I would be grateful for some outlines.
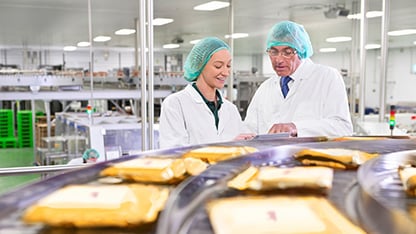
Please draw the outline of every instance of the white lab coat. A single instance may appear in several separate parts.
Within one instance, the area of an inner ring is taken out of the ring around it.
[[[347,95],[344,82],[340,74],[336,69],[323,65],[315,64],[309,59],[305,59],[298,68],[290,77],[294,80],[289,83],[290,89],[286,99],[283,97],[280,86],[280,77],[276,75],[271,77],[262,83],[256,92],[247,110],[246,118],[244,122],[250,130],[259,134],[266,134],[273,124],[278,123],[294,123],[297,128],[298,137],[325,136],[345,136],[352,135],[353,131],[349,109]]]
[[[164,148],[200,144],[229,141],[233,140],[237,136],[241,133],[244,133],[244,127],[237,107],[226,99],[222,98],[223,102],[218,112],[219,119],[218,130],[215,125],[215,119],[213,114],[200,95],[190,83],[185,88],[185,89],[170,95],[162,102],[159,130],[159,136],[160,148]]]

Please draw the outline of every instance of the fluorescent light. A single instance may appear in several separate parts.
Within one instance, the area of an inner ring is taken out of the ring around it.
[[[414,41],[413,44],[416,45],[416,41]]]
[[[77,45],[79,47],[85,47],[90,46],[90,43],[88,42],[82,41],[84,42],[78,42]]]
[[[114,33],[117,35],[130,35],[135,33],[137,31],[134,29],[122,29],[118,30]]]
[[[229,2],[216,1],[212,1],[210,2],[195,6],[193,9],[195,10],[202,11],[211,11],[227,7],[229,6]]]
[[[62,49],[65,51],[74,51],[78,48],[75,46],[66,46]]]
[[[343,42],[350,41],[353,39],[350,37],[345,36],[341,36],[339,37],[335,37],[327,38],[326,41],[329,42],[334,43],[339,42]]]
[[[235,33],[231,35],[231,38],[235,39],[248,37],[250,35],[246,33]],[[230,35],[225,35],[225,38],[230,38]]]
[[[178,48],[181,46],[178,44],[165,44],[164,43],[163,48],[167,49],[171,49]]]
[[[98,36],[93,39],[95,42],[105,42],[111,40],[111,37],[107,36]]]
[[[172,22],[175,20],[168,18],[154,18],[152,22],[154,26],[159,26],[167,24]]]
[[[190,41],[190,44],[195,44],[199,42],[200,40],[201,42],[201,39],[198,39]]]
[[[390,36],[400,36],[407,35],[416,34],[416,29],[405,29],[403,30],[392,31],[388,32],[389,37]]]
[[[366,46],[365,44],[365,49],[369,50],[372,49],[377,49],[381,48],[381,45],[379,44],[367,44]]]
[[[366,13],[366,17],[369,18],[381,17],[383,14],[383,12],[381,11],[369,11]],[[358,14],[351,14],[346,17],[349,19],[361,19],[361,13],[356,13]]]
[[[320,48],[319,51],[323,53],[334,52],[336,52],[336,48]]]
[[[373,18],[380,17],[384,14],[383,13],[382,11],[369,11],[366,13],[366,17],[369,18]]]

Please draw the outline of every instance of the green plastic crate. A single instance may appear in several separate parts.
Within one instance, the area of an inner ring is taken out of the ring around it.
[[[3,138],[14,137],[13,118],[13,114],[12,110],[6,109],[0,109],[0,138]]]
[[[7,138],[0,138],[0,148],[16,148],[17,144],[17,141],[15,137],[9,137]]]
[[[32,116],[32,112],[30,111],[18,111],[17,114],[17,129],[18,143],[18,147],[22,148],[27,147],[33,147],[33,129]]]

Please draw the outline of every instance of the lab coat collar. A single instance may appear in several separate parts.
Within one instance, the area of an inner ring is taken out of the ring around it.
[[[201,96],[192,86],[192,84],[188,84],[185,88],[185,91],[190,94],[192,98],[194,101],[195,102],[199,104],[203,104],[206,108],[207,111],[211,112],[208,107],[205,103]],[[220,108],[218,111],[219,119],[220,119],[217,130],[218,134],[220,134],[224,131],[225,127],[225,125],[224,124],[228,122],[229,116],[228,114],[224,114],[225,109],[224,108]],[[219,92],[219,96],[220,94],[223,101],[224,103],[224,98],[221,92]]]
[[[311,71],[306,68],[311,64],[313,64],[312,60],[308,58],[304,59],[303,59],[301,63],[297,69],[295,70],[296,71],[289,76],[294,80],[310,79],[309,78],[310,76],[308,75],[310,72]]]
[[[192,98],[194,101],[195,102],[199,104],[205,104],[204,100],[202,98],[198,92],[192,87],[192,84],[188,84],[185,88],[185,91],[190,94]]]
[[[299,66],[290,76],[294,82],[293,85],[290,86],[290,90],[285,99],[286,100],[290,99],[293,94],[294,93],[295,93],[300,83],[299,81],[306,79],[309,79],[310,76],[308,75],[310,71],[307,71],[307,69],[308,65],[314,63],[308,58],[301,60],[301,64]],[[280,86],[280,79],[283,77],[278,76],[278,79],[275,80],[277,84],[275,84]],[[283,99],[283,94],[282,97]]]
[[[201,96],[198,92],[193,86],[192,88],[192,82],[191,84],[187,84],[186,88],[185,86],[185,91],[190,94],[193,100],[197,103],[201,103],[205,104],[205,102]],[[222,94],[218,89],[216,94],[220,96],[219,99],[220,101],[221,99],[221,104],[224,103],[224,98]]]

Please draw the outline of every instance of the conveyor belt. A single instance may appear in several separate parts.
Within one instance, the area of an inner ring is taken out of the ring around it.
[[[308,147],[325,148],[332,148],[336,147],[362,150],[384,154],[411,149],[416,149],[416,141],[407,139],[396,139],[364,141],[345,141],[339,142],[327,141],[323,138],[282,138],[280,139],[257,140],[225,143],[216,145],[244,145],[256,147],[261,151],[247,156],[230,160],[213,165],[199,176],[189,178],[179,185],[173,190],[165,208],[161,214],[156,224],[136,229],[83,229],[79,230],[48,228],[41,225],[26,226],[20,222],[20,216],[22,211],[34,202],[55,190],[68,184],[83,183],[89,183],[96,180],[100,171],[111,163],[149,155],[175,155],[179,156],[191,149],[200,147],[205,145],[178,148],[166,150],[144,152],[136,156],[124,157],[114,161],[100,163],[65,173],[0,196],[0,232],[7,231],[11,233],[46,233],[50,234],[57,233],[98,233],[102,234],[111,233],[129,234],[134,233],[164,233],[213,233],[204,208],[204,204],[207,200],[215,197],[234,196],[237,192],[227,189],[225,182],[250,164],[257,165],[268,165],[288,167],[298,165],[291,155],[300,149]],[[370,232],[385,233],[374,227],[377,222],[369,219],[363,211],[367,206],[364,194],[356,179],[357,171],[336,171],[334,179],[333,187],[328,195],[329,199],[349,218]],[[379,202],[374,200],[375,205]]]
[[[170,233],[203,234],[213,234],[204,205],[209,199],[237,195],[235,191],[230,191],[226,185],[226,181],[235,175],[246,167],[248,163],[255,165],[270,165],[284,167],[291,167],[299,164],[293,159],[292,155],[300,149],[309,147],[314,148],[343,148],[360,150],[383,154],[400,150],[416,148],[416,141],[407,139],[387,139],[383,140],[347,141],[308,142],[299,142],[296,144],[285,145],[267,149],[243,158],[239,158],[215,165],[199,176],[188,180],[175,190],[175,192],[169,199],[165,209],[162,213],[158,223],[157,234]],[[360,211],[357,205],[357,200],[361,199],[360,195],[361,189],[356,177],[356,171],[336,171],[334,176],[333,187],[327,197],[337,206],[337,208],[342,212],[352,221],[368,231],[382,233],[384,232],[372,226],[364,226],[369,222],[365,222],[367,218],[359,214]],[[267,142],[267,144],[278,144],[276,140]]]
[[[416,149],[409,151],[403,151],[384,155],[368,162],[359,169],[358,176],[359,182],[362,188],[361,197],[360,213],[366,218],[362,219],[369,228],[376,230],[380,233],[416,233],[416,217],[412,217],[409,212],[409,209],[416,209],[416,199],[408,197],[405,193],[402,184],[398,175],[398,167],[400,165],[416,161]]]

